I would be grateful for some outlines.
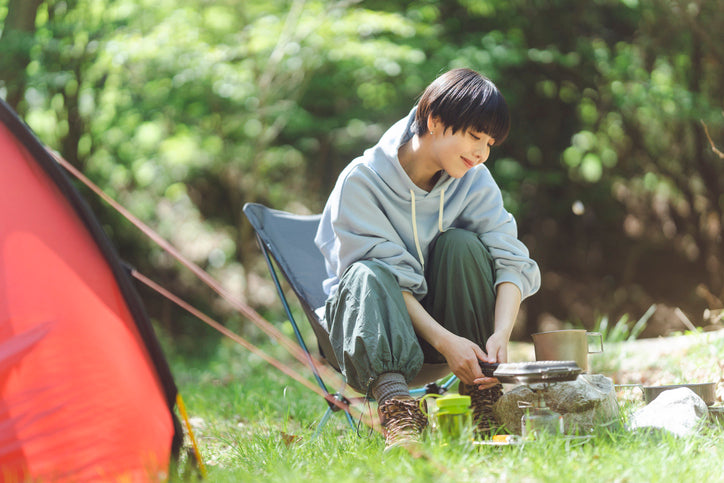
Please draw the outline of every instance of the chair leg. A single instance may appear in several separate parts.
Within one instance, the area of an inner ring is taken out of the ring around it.
[[[315,431],[312,437],[314,440],[319,435],[321,431],[328,421],[332,413],[332,411],[331,407],[328,407],[324,414]]]
[[[323,415],[312,437],[313,439],[317,437],[320,433],[334,412],[335,412],[330,405],[327,409]],[[355,431],[355,424],[353,419],[351,415],[348,411],[344,411],[345,416],[348,423],[351,429]]]
[[[457,381],[457,377],[454,375],[452,375],[440,386],[435,385],[440,392],[441,395],[448,391],[452,385]],[[411,389],[409,390],[411,397],[421,397],[428,393],[429,385],[428,386]]]

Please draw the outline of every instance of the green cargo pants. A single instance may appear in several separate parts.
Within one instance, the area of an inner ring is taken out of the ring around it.
[[[387,372],[400,372],[409,383],[421,369],[423,362],[434,363],[446,362],[444,357],[427,342],[416,335],[397,281],[388,269],[374,260],[363,260],[353,264],[344,273],[336,293],[327,300],[325,311],[332,348],[349,385],[364,394],[372,382],[381,374]],[[476,234],[460,229],[451,229],[441,234],[431,247],[427,262],[426,278],[429,292],[420,303],[436,321],[452,332],[476,343],[485,351],[485,343],[494,330],[495,276],[493,261],[490,253]]]

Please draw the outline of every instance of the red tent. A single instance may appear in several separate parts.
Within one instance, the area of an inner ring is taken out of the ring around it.
[[[0,99],[0,481],[153,481],[164,477],[183,435],[173,411],[177,389],[138,295],[116,253],[93,214],[63,172],[26,125]]]

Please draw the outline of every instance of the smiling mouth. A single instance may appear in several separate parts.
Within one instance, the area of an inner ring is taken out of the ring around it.
[[[467,158],[463,156],[461,156],[462,159],[465,164],[470,168],[474,167],[475,165],[475,163],[474,163]]]

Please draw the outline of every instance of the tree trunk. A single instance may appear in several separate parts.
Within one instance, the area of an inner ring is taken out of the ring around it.
[[[30,52],[34,42],[35,25],[37,12],[44,0],[9,0],[8,11],[0,39],[0,52],[4,52],[0,57],[0,80],[4,81],[7,92],[6,100],[15,111],[19,113],[19,105],[24,96],[26,81],[26,69],[30,61]]]

